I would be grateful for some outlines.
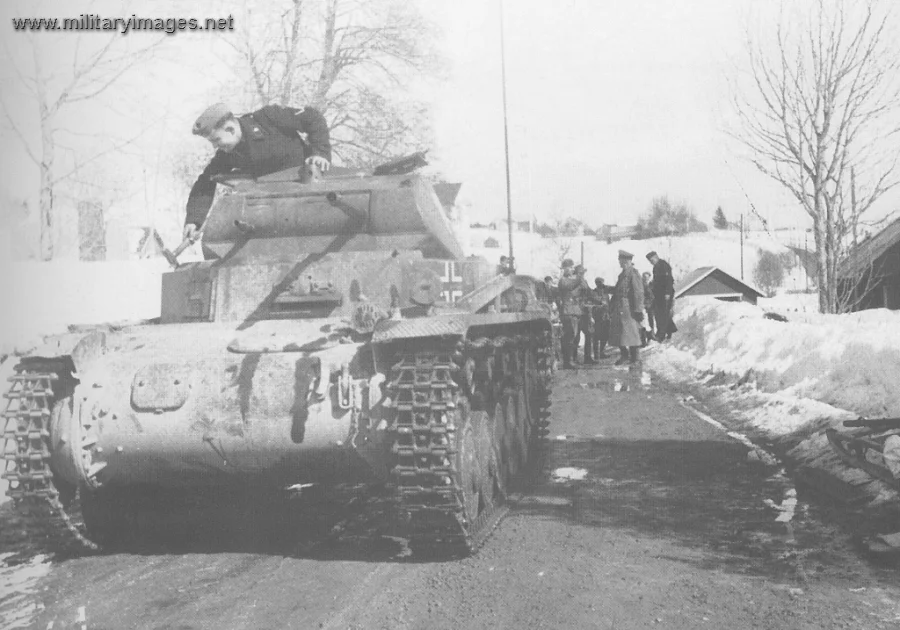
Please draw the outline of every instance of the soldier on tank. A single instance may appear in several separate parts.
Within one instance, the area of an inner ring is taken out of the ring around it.
[[[326,121],[319,111],[310,107],[302,109],[270,105],[249,114],[235,116],[225,104],[218,103],[207,108],[194,123],[193,134],[207,139],[217,151],[192,188],[187,203],[184,231],[184,238],[195,239],[199,229],[205,220],[213,200],[216,184],[212,177],[236,170],[258,177],[296,166],[308,165],[324,172],[330,168],[331,158],[330,134]]]

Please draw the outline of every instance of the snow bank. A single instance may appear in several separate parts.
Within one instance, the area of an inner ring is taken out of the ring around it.
[[[876,482],[860,470],[846,466],[831,449],[823,430],[831,426],[842,430],[842,421],[857,417],[900,417],[900,391],[895,380],[900,372],[900,313],[880,309],[845,315],[824,315],[808,312],[788,312],[786,323],[765,317],[766,309],[742,303],[725,303],[709,297],[677,301],[675,320],[680,329],[669,344],[654,346],[644,363],[667,380],[694,385],[703,384],[710,395],[704,402],[722,410],[733,428],[777,444],[795,466],[822,470],[852,487],[864,490],[873,506],[897,501],[897,492],[882,482]],[[900,451],[885,456],[885,465],[899,467]]]
[[[159,317],[160,310],[161,276],[169,267],[164,259],[134,261],[100,262],[57,261],[46,263],[6,263],[0,278],[0,294],[4,299],[4,307],[0,316],[0,355],[25,351],[38,344],[42,336],[66,331],[69,324],[88,324]]]
[[[730,303],[708,299],[679,300],[675,316],[680,329],[674,345],[665,347],[652,359],[660,370],[672,372],[671,367],[678,366],[678,375],[684,375],[685,369],[713,373],[722,373],[754,382],[758,391],[782,395],[791,400],[807,398],[869,417],[900,416],[900,389],[897,385],[897,376],[900,372],[900,312],[880,309],[845,315],[823,315],[816,313],[788,313],[789,321],[783,322],[765,318],[764,309],[744,303]]]

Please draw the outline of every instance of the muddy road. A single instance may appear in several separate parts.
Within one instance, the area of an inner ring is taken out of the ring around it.
[[[102,554],[84,555],[73,547],[57,548],[38,533],[23,533],[24,522],[7,503],[0,507],[0,627],[104,629],[247,629],[654,628],[875,629],[900,627],[900,567],[876,563],[855,547],[846,514],[800,495],[781,469],[748,457],[748,447],[701,418],[647,374],[633,375],[613,368],[607,359],[603,365],[556,374],[550,430],[540,468],[512,499],[510,512],[475,556],[462,558],[409,549],[403,540],[384,535],[383,502],[377,492],[352,488],[330,501],[311,494],[290,502],[238,493],[213,498],[196,519],[184,519],[193,508],[173,505],[141,521],[139,538]]]

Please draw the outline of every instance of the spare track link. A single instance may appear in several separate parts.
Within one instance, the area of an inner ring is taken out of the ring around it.
[[[465,378],[462,367],[474,355],[494,355],[493,350],[518,348],[535,353],[537,362],[534,376],[532,445],[546,433],[553,354],[552,336],[548,333],[544,335],[523,335],[515,337],[485,337],[457,343],[447,342],[429,347],[423,343],[417,348],[406,347],[398,353],[398,362],[392,367],[387,393],[394,411],[392,455],[394,462],[392,473],[396,487],[397,511],[406,516],[405,531],[416,544],[432,544],[463,547],[468,554],[474,552],[497,525],[508,509],[504,502],[480,514],[474,522],[468,523],[464,508],[463,493],[457,482],[456,457],[456,424],[460,407],[467,404]],[[503,375],[500,370],[490,370],[490,377],[495,384],[510,385],[510,375]]]
[[[3,476],[8,482],[7,494],[29,521],[28,530],[43,537],[49,537],[64,546],[71,541],[61,535],[64,527],[82,546],[95,550],[99,547],[83,535],[62,504],[59,492],[53,482],[50,447],[51,415],[54,402],[74,379],[52,360],[39,362],[31,360],[21,362],[14,368],[15,374],[9,378],[10,385],[4,395],[8,402],[3,413],[3,457],[5,461]]]

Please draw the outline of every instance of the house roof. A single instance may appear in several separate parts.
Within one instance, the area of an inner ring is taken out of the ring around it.
[[[838,277],[854,277],[864,272],[891,247],[900,241],[900,217],[899,217],[872,237],[857,244],[841,262],[838,267]]]
[[[675,298],[680,297],[704,279],[717,271],[726,276],[746,289],[750,292],[756,293],[758,297],[764,297],[763,293],[750,285],[714,266],[698,268],[688,274],[679,281],[675,287]]]

